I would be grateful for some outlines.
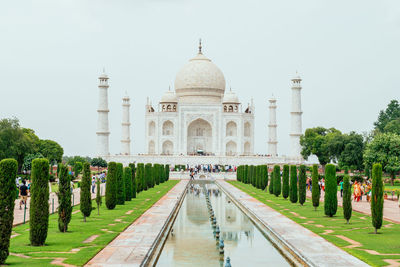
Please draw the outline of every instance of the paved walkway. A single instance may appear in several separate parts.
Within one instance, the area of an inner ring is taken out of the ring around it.
[[[384,219],[391,221],[395,223],[400,223],[400,209],[398,205],[398,201],[394,200],[395,201],[389,200],[384,200],[384,208],[383,215]],[[370,203],[366,201],[366,196],[363,196],[363,200],[359,202],[356,202],[352,201],[352,209],[355,211],[363,213],[369,215],[371,215]],[[338,205],[342,206],[342,199],[340,195],[340,191],[338,191]],[[321,197],[320,201],[324,201],[324,191],[321,192]],[[311,198],[311,192],[307,190],[307,197]],[[389,199],[391,199],[391,196],[389,196]]]
[[[308,261],[313,266],[369,266],[365,263],[332,244],[321,237],[298,224],[276,211],[252,197],[230,184],[224,181],[216,181],[240,203],[256,216],[274,232],[278,235]]]
[[[24,206],[22,206],[22,210],[19,209],[19,205],[20,201],[18,198],[15,202],[13,227],[14,226],[24,223]],[[57,212],[57,209],[59,205],[58,200],[57,194],[55,192],[51,192],[49,198],[49,210],[50,214]],[[78,205],[80,202],[80,188],[78,188],[73,190],[73,205]],[[27,201],[27,207],[25,216],[25,221],[28,222],[29,218],[30,196]],[[101,183],[101,193],[104,197],[105,191],[105,183]],[[96,194],[92,194],[92,199],[96,198]],[[54,202],[54,206],[53,208],[53,204]]]
[[[182,180],[132,224],[94,257],[86,266],[140,266],[151,247],[159,234],[188,183],[188,180]]]

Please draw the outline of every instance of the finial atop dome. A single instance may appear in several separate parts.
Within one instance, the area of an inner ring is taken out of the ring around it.
[[[199,52],[197,53],[202,54],[202,48],[201,37],[199,40]]]

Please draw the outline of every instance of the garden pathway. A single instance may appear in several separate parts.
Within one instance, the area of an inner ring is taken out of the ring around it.
[[[397,200],[390,200],[392,196],[389,196],[389,199],[385,200],[384,201],[384,208],[383,215],[384,219],[391,221],[395,223],[400,223],[400,208]],[[359,202],[356,202],[352,201],[352,206],[353,210],[362,213],[369,215],[371,215],[370,203],[366,201],[366,197],[364,196],[363,195],[363,200]],[[342,205],[342,199],[340,195],[340,191],[338,191],[338,203],[341,207]],[[320,201],[324,201],[324,191],[321,192],[321,197]],[[311,198],[311,192],[307,190],[307,197]]]
[[[24,206],[20,211],[19,206],[20,201],[18,198],[15,202],[13,227],[14,226],[24,223]],[[58,204],[58,198],[56,192],[51,192],[49,198],[49,211],[51,215],[54,212],[52,211],[57,212]],[[78,205],[80,202],[80,188],[77,188],[73,190],[73,205]],[[28,197],[26,209],[25,220],[27,223],[29,220],[29,215],[30,197]],[[101,193],[104,197],[105,191],[105,183],[101,183]],[[96,198],[96,193],[91,195],[92,199]],[[54,209],[53,206],[53,202],[54,204]]]
[[[314,266],[370,266],[329,242],[283,215],[254,198],[232,185],[224,181],[217,181],[218,184],[251,213],[257,217],[262,223],[291,247],[309,263]]]
[[[185,189],[189,181],[187,180],[182,180],[175,186],[140,217],[128,227],[92,259],[89,262],[86,266],[140,266],[166,222]]]

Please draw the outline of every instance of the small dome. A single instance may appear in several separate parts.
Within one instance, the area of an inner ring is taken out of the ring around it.
[[[232,91],[231,90],[227,92],[226,92],[223,99],[223,103],[238,104],[240,103],[238,98],[236,94]]]
[[[177,73],[175,81],[175,88],[176,94],[180,101],[188,103],[206,103],[213,102],[215,103],[220,102],[225,90],[225,79],[222,72],[211,60],[206,57],[199,51],[198,55],[193,58]]]
[[[162,97],[160,103],[177,103],[178,101],[176,96],[174,92],[172,91],[167,91]]]

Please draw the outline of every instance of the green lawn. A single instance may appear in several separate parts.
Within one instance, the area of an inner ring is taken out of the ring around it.
[[[139,194],[137,198],[125,203],[125,205],[119,205],[113,210],[106,210],[104,197],[100,212],[100,217],[95,209],[84,224],[81,212],[72,215],[72,219],[67,233],[63,233],[59,232],[57,222],[58,214],[50,215],[48,235],[45,246],[39,247],[33,247],[29,245],[29,223],[22,225],[13,228],[13,233],[21,234],[11,239],[10,252],[23,255],[18,256],[10,255],[6,262],[10,266],[55,266],[50,264],[54,258],[64,258],[64,263],[81,266],[86,263],[128,226],[139,217],[174,186],[180,181],[171,180]],[[93,235],[99,235],[94,241],[86,244],[82,242]],[[75,206],[73,211],[79,210],[79,206]],[[133,212],[128,215],[125,213],[133,209]],[[77,253],[72,249],[80,249]],[[95,200],[92,205],[96,207]]]
[[[384,226],[379,230],[377,235],[372,234],[374,230],[371,223],[371,217],[354,211],[349,225],[347,225],[344,220],[342,207],[338,207],[337,215],[331,218],[324,216],[323,203],[315,212],[309,198],[303,206],[297,203],[295,205],[288,200],[284,200],[281,196],[277,197],[254,187],[250,185],[235,181],[231,181],[230,183],[250,195],[272,208],[339,247],[369,264],[375,266],[384,266],[389,264],[383,259],[396,259],[400,260],[400,224],[395,224],[384,220]],[[359,247],[351,248],[346,248],[350,243],[336,236],[344,236],[361,244]],[[372,255],[363,249],[373,250],[381,254],[398,254],[396,255]],[[327,234],[322,234],[328,232],[325,230],[331,230],[334,232]],[[304,216],[305,219],[299,218]],[[297,214],[289,213],[293,212]]]

